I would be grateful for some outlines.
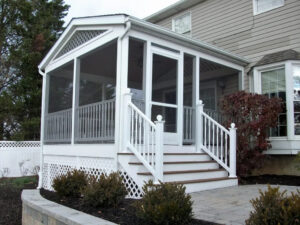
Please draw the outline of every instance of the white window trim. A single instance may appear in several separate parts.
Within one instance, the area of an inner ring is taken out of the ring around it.
[[[280,7],[284,6],[285,2],[285,0],[283,0],[283,1],[282,5],[277,6],[273,8],[259,12],[257,10],[257,0],[253,0],[253,12],[254,16],[257,15],[267,12]]]
[[[175,20],[183,17],[187,15],[189,15],[190,21],[190,28],[189,33],[190,31],[190,36],[192,36],[192,15],[191,11],[187,11],[189,12],[185,12],[172,18],[172,31],[176,32],[175,31]],[[184,33],[178,33],[184,35],[186,34]]]
[[[271,64],[263,66],[255,67],[253,70],[253,76],[254,88],[253,92],[260,94],[262,93],[261,88],[261,73],[267,71],[273,70],[276,69],[285,68],[286,93],[286,97],[287,117],[287,136],[285,137],[271,137],[268,139],[273,140],[300,140],[300,135],[295,135],[294,132],[294,117],[293,96],[293,81],[292,66],[295,65],[300,65],[300,61],[295,61],[290,60],[282,62]]]

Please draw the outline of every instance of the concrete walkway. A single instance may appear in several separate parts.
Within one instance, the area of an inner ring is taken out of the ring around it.
[[[195,218],[212,222],[229,225],[236,225],[245,224],[245,220],[249,217],[250,211],[253,210],[250,200],[259,196],[259,189],[264,191],[267,189],[267,185],[241,185],[243,186],[238,186],[218,189],[193,193],[191,195],[194,202],[193,206],[194,216]],[[289,194],[291,192],[296,192],[297,189],[300,189],[300,186],[280,186],[280,191],[287,190]]]

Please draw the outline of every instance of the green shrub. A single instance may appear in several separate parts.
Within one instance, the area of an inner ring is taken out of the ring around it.
[[[273,188],[268,185],[268,190],[264,192],[260,191],[260,197],[257,198],[250,201],[254,209],[250,214],[249,220],[246,220],[246,225],[293,225],[300,224],[300,194],[299,190],[296,194],[292,193],[292,195],[287,198],[286,191],[280,192],[279,187]]]
[[[160,183],[159,185],[155,185],[152,181],[147,182],[143,188],[144,194],[143,198],[135,205],[137,217],[145,224],[158,225],[178,225],[187,224],[191,220],[192,216],[192,205],[191,196],[185,193],[185,187],[182,185],[166,183]]]
[[[60,197],[80,197],[81,191],[87,184],[87,177],[85,173],[81,171],[77,170],[75,170],[67,172],[67,174],[56,177],[53,181],[53,187],[54,189]]]
[[[88,185],[84,188],[82,192],[84,203],[91,206],[96,207],[108,207],[112,206],[115,207],[119,205],[121,201],[123,201],[126,195],[127,195],[127,191],[125,186],[122,181],[122,178],[118,172],[114,172],[109,175],[102,174],[98,180],[96,177],[90,177]]]

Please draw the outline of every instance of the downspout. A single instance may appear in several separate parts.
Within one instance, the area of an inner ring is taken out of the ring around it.
[[[40,169],[38,173],[39,178],[38,183],[37,189],[41,189],[42,187],[42,176],[43,172],[42,174],[43,162],[43,147],[42,138],[44,137],[40,137]],[[40,69],[42,68],[38,68],[39,73],[41,76],[42,74],[43,80],[46,75],[46,73],[45,73]],[[44,119],[43,117],[44,113],[44,107],[42,106],[41,118],[41,120]],[[44,132],[43,130],[42,132],[42,129],[44,129],[42,126],[43,121],[41,121],[41,123],[41,135],[43,131]],[[42,105],[44,104],[46,103],[44,102],[43,104],[43,97],[42,100]],[[45,88],[44,86],[42,87]],[[42,84],[44,85],[46,84]],[[43,91],[42,92],[43,94]]]

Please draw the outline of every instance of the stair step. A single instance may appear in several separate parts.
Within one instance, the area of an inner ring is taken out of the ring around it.
[[[205,163],[215,163],[215,161],[211,160],[207,160],[209,161],[182,161],[166,162],[162,163],[165,164],[187,164],[202,163],[200,164]],[[134,165],[142,165],[142,162],[129,162],[129,164]],[[150,165],[152,164],[151,162]]]
[[[163,170],[166,171],[179,171],[198,170],[218,169],[219,169],[219,164],[212,160],[199,161],[195,160],[191,161],[165,161],[163,166]],[[129,160],[128,165],[130,166],[134,166],[138,168],[134,169],[137,172],[149,172],[144,166],[141,162],[135,161],[137,162],[130,162]]]
[[[187,153],[181,152],[175,153],[175,152],[173,153],[164,153],[164,155],[181,155],[179,156],[186,155],[208,155],[205,153]],[[118,153],[118,155],[134,155],[134,153]],[[148,155],[148,153],[145,153],[145,155]],[[149,155],[152,155],[152,153],[149,153]],[[154,154],[155,156],[155,153]]]
[[[229,180],[233,180],[238,178],[223,177],[222,178],[218,178],[204,179],[188,180],[184,181],[168,182],[167,183],[185,184],[199,183],[210,182],[218,181]]]
[[[213,172],[226,171],[223,169],[208,169],[206,170],[191,170],[175,171],[164,171],[163,175],[179,174],[194,173],[198,173]],[[140,172],[136,174],[139,174],[137,175],[151,176],[153,175],[149,172]]]

